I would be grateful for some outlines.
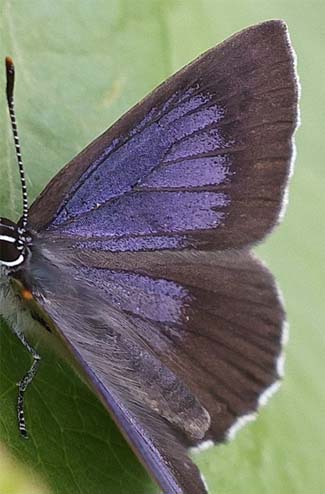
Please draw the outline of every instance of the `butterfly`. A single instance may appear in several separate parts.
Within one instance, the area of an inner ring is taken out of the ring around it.
[[[270,232],[282,216],[293,159],[293,137],[297,124],[298,88],[294,57],[285,22],[275,20],[252,26],[208,51],[162,84],[86,148],[59,172],[29,208],[14,108],[14,68],[12,60],[7,57],[7,96],[23,192],[23,215],[18,224],[6,218],[0,218],[0,311],[33,358],[33,365],[19,383],[17,411],[20,433],[27,438],[24,410],[25,393],[41,365],[41,357],[29,342],[26,330],[33,326],[40,332],[46,331],[63,343],[86,382],[100,399],[151,476],[165,494],[204,494],[208,488],[188,453],[231,439],[240,427],[253,418],[277,387],[282,376],[282,351],[285,322],[285,313],[273,276],[249,250]]]

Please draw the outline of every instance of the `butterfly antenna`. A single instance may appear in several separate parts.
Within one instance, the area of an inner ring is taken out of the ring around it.
[[[14,92],[15,70],[13,61],[11,57],[6,57],[5,61],[6,65],[6,78],[7,82],[6,87],[6,92],[7,100],[15,146],[16,155],[19,169],[23,200],[23,207],[22,226],[25,231],[27,225],[29,208],[28,203],[28,198],[24,168],[22,159],[20,143],[18,133],[15,110],[14,103]]]

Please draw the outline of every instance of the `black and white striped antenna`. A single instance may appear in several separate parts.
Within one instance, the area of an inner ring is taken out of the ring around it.
[[[23,206],[22,227],[25,231],[27,225],[29,208],[28,203],[28,198],[24,168],[22,158],[17,126],[14,103],[14,92],[15,70],[13,61],[11,57],[6,57],[5,61],[6,65],[6,81],[7,79],[6,92],[7,100],[11,123],[14,140],[16,154],[19,170],[21,184],[22,190],[23,202]]]

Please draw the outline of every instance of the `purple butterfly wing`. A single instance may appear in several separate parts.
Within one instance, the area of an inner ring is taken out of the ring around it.
[[[277,388],[283,372],[283,343],[285,339],[285,315],[281,299],[271,274],[260,262],[247,252],[227,254],[211,253],[172,253],[139,253],[130,258],[129,254],[113,255],[104,259],[100,256],[82,255],[84,264],[79,270],[91,285],[103,292],[106,299],[134,320],[134,326],[139,337],[168,369],[172,370],[189,388],[209,413],[211,420],[210,425],[199,438],[187,436],[187,446],[195,446],[210,439],[213,443],[225,441],[232,436],[245,417],[253,418],[257,410]]]
[[[272,275],[247,252],[229,254],[205,252],[112,254],[104,257],[100,255],[90,256],[87,252],[79,255],[79,264],[49,276],[49,263],[35,253],[31,260],[34,296],[55,325],[60,336],[76,358],[90,385],[99,396],[136,452],[165,494],[202,494],[206,492],[199,471],[188,456],[188,449],[192,447],[199,449],[232,438],[240,427],[254,418],[259,408],[277,388],[282,375],[284,328],[285,315]]]
[[[57,245],[72,246],[74,261],[69,273],[74,278],[75,261],[82,262],[78,272],[95,292],[104,294],[112,312],[107,312],[107,323],[92,324],[92,334],[86,338],[81,327],[69,323],[71,305],[61,292],[44,296],[48,286],[35,285],[35,296],[56,324],[59,332],[86,371],[91,384],[161,488],[168,494],[201,494],[206,492],[198,471],[186,454],[186,448],[207,441],[222,441],[254,412],[277,383],[284,314],[271,275],[244,251],[234,257],[227,250],[246,247],[262,239],[277,222],[282,207],[292,156],[292,139],[297,121],[297,88],[293,56],[285,24],[279,21],[270,21],[243,31],[211,50],[163,84],[68,164],[50,183],[30,209],[30,227],[38,232],[49,253]],[[130,329],[128,359],[137,385],[145,397],[145,413],[126,397],[112,379],[116,369],[109,369],[113,346],[102,343],[118,320],[126,343]],[[183,249],[218,250],[223,253],[177,253]],[[132,351],[142,348],[146,359],[132,358]],[[143,372],[149,362],[156,374]],[[178,391],[171,400],[174,382]],[[148,388],[155,398],[151,403]],[[37,275],[44,269],[34,268]],[[61,305],[54,311],[54,302]]]
[[[30,220],[32,226],[72,240],[77,248],[107,251],[131,251],[192,248],[211,249],[237,248],[261,240],[277,221],[282,204],[292,156],[292,137],[297,118],[297,90],[292,52],[288,39],[285,25],[278,21],[271,21],[244,31],[209,51],[163,84],[80,154],[55,177],[31,209]]]
[[[98,270],[73,263],[69,263],[70,255],[63,246],[47,249],[39,237],[35,242],[28,270],[21,275],[29,280],[29,286],[41,310],[38,319],[64,343],[64,348],[71,351],[72,361],[78,373],[99,397],[144,465],[165,494],[204,494],[206,490],[198,469],[188,456],[187,450],[188,446],[187,435],[192,438],[202,437],[209,426],[210,420],[209,414],[183,380],[161,360],[154,348],[144,340],[139,329],[139,321],[116,300],[109,300],[115,289],[113,285],[106,291],[102,280],[96,279]],[[147,294],[148,311],[152,302],[150,288]],[[147,320],[147,327],[154,329],[153,321]],[[160,279],[157,283],[168,284],[166,280]],[[157,331],[157,344],[160,335]]]

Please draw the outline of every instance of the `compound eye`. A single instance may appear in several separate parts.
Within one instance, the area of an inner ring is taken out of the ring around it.
[[[18,266],[24,262],[24,246],[22,242],[19,237],[18,229],[15,224],[14,228],[8,221],[6,222],[2,219],[0,226],[0,264],[9,267],[14,267]]]
[[[19,244],[15,242],[16,243],[6,240],[2,239],[0,235],[0,264],[10,267],[18,266],[24,261],[24,257],[22,249],[19,249]]]

